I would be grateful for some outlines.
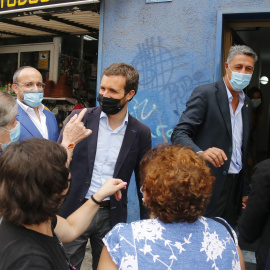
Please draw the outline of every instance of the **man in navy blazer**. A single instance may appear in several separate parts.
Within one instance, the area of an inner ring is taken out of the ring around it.
[[[89,237],[91,243],[93,259],[93,269],[97,268],[98,263],[103,244],[102,239],[109,230],[116,224],[120,222],[126,222],[127,216],[127,191],[133,171],[135,173],[135,177],[140,206],[140,214],[141,218],[147,218],[148,214],[142,202],[142,195],[140,191],[140,184],[139,169],[140,161],[144,155],[151,147],[151,132],[149,128],[130,115],[127,109],[128,103],[136,93],[138,88],[139,75],[136,69],[131,66],[124,63],[115,63],[105,69],[102,77],[98,99],[100,106],[88,109],[82,121],[87,128],[92,130],[91,136],[78,143],[74,149],[72,160],[70,167],[72,181],[68,196],[60,210],[60,215],[67,217],[85,202],[86,200],[91,199],[100,205],[100,208],[87,231],[75,241],[65,245],[65,247],[73,265],[79,270],[84,257],[86,244]],[[118,202],[113,195],[102,202],[97,202],[93,195],[102,184],[108,177],[118,178],[128,183],[126,190],[122,190],[122,199]],[[78,112],[79,111],[73,111],[69,119]],[[59,142],[63,137],[60,135]]]
[[[267,258],[270,259],[269,254],[270,256],[270,158],[261,162],[255,166],[252,177],[252,187],[245,211],[243,213],[239,221],[239,234],[246,242],[251,243],[259,239],[259,243],[256,250],[256,260],[257,264],[256,269],[261,270],[270,269],[269,266],[266,266]]]
[[[42,103],[44,91],[44,85],[42,81],[42,76],[39,71],[32,67],[28,66],[23,66],[17,70],[14,74],[13,79],[13,83],[12,87],[17,96],[18,110],[18,114],[16,118],[21,124],[21,131],[19,141],[34,137],[39,137],[47,139],[54,141],[57,141],[58,137],[58,127],[56,119],[53,113],[45,109]]]
[[[173,131],[171,139],[173,143],[190,146],[208,163],[216,180],[213,188],[212,197],[206,211],[205,215],[209,217],[214,216],[220,216],[227,220],[232,226],[236,225],[239,212],[241,208],[241,201],[243,209],[245,207],[248,194],[248,183],[247,156],[249,137],[251,126],[251,115],[252,109],[251,102],[248,97],[244,94],[243,89],[249,84],[257,57],[254,51],[250,47],[237,45],[231,47],[225,64],[226,74],[222,79],[214,83],[197,87],[191,95],[186,105],[186,109],[182,114],[179,122]]]

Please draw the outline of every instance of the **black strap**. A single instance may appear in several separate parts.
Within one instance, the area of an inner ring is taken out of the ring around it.
[[[76,268],[71,264],[70,263],[69,257],[68,256],[61,241],[58,236],[54,231],[55,226],[56,228],[57,221],[57,217],[55,216],[52,220],[51,224],[53,236],[57,239],[59,245],[65,257],[68,268],[68,269],[72,270],[76,270]]]
[[[217,217],[212,217],[211,219],[215,220],[216,221],[225,226],[227,230],[230,234],[235,244],[235,239],[231,229],[229,225],[222,219]]]

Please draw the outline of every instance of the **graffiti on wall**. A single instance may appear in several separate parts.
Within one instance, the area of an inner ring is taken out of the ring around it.
[[[196,70],[192,72],[193,55],[184,52],[179,48],[168,48],[164,45],[161,37],[148,38],[141,44],[136,45],[138,50],[132,64],[138,71],[140,75],[140,79],[139,90],[129,108],[130,113],[139,120],[151,128],[153,145],[159,144],[163,142],[170,142],[170,138],[174,127],[177,123],[179,119],[192,90],[197,86],[204,84],[209,83],[209,80],[205,79],[204,70]]]

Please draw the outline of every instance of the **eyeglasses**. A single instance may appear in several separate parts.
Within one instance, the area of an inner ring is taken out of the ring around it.
[[[35,83],[31,82],[29,82],[24,84],[16,83],[14,84],[19,85],[28,90],[31,90],[36,86],[39,90],[43,90],[45,86],[45,84],[40,82]]]

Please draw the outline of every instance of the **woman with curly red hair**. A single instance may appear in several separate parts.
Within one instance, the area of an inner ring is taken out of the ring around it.
[[[210,269],[244,269],[243,257],[238,246],[236,234],[228,224],[222,219],[213,219],[202,217],[209,201],[214,183],[214,178],[211,174],[209,168],[205,163],[192,149],[178,145],[161,145],[147,152],[141,162],[141,172],[142,190],[145,196],[144,201],[150,212],[150,219],[134,222],[130,224],[117,224],[106,236],[103,240],[105,245],[99,261],[99,270],[116,269]]]

